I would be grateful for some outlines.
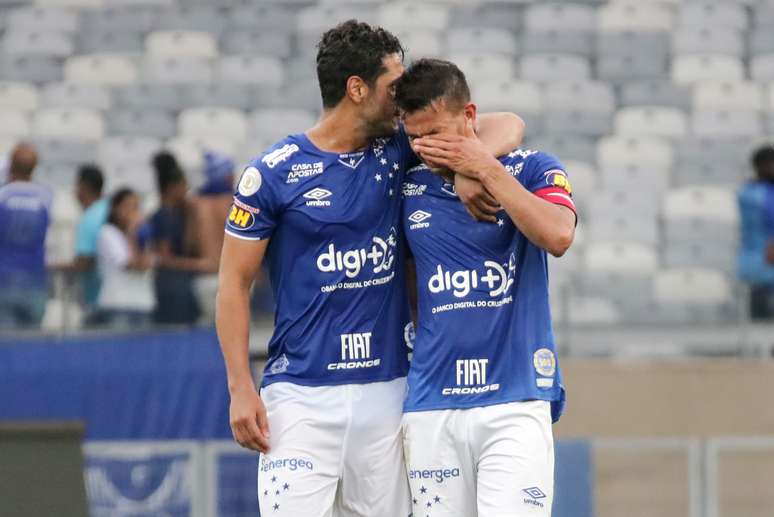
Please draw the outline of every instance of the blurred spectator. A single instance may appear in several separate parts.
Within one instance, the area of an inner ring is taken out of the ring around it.
[[[224,225],[233,201],[234,175],[234,162],[229,157],[208,151],[205,155],[205,183],[199,190],[194,202],[196,209],[196,224],[202,257],[204,261],[203,272],[196,280],[196,291],[203,317],[207,322],[214,321],[215,311],[215,296],[217,292],[217,274],[224,237]]]
[[[45,311],[47,296],[47,279],[45,261],[45,240],[49,225],[52,194],[48,189],[31,181],[32,175],[37,163],[37,153],[31,145],[23,143],[16,146],[11,155],[9,170],[9,182],[0,188],[0,328],[14,327],[18,328],[39,326]]]
[[[102,171],[96,165],[84,165],[79,168],[76,186],[76,198],[84,211],[78,223],[75,240],[75,258],[73,262],[57,268],[66,271],[78,273],[80,278],[81,292],[88,320],[95,309],[100,287],[100,280],[96,266],[97,242],[101,228],[107,219],[110,209],[110,203],[108,199],[102,197],[104,179]]]
[[[738,263],[739,278],[751,285],[751,296],[750,305],[752,319],[767,319],[774,318],[774,146],[767,145],[754,152],[752,162],[757,177],[741,189],[738,196],[741,228],[741,246]]]
[[[156,174],[161,203],[161,207],[151,218],[153,246],[159,260],[154,282],[156,302],[155,322],[163,324],[195,324],[200,316],[200,309],[195,295],[193,282],[196,273],[207,270],[207,263],[201,256],[195,210],[187,195],[188,186],[183,172],[174,156],[167,152],[161,152],[154,157],[153,164]]]
[[[6,183],[8,179],[8,158],[3,155],[0,159],[0,186]]]
[[[143,222],[139,198],[132,190],[127,188],[118,190],[112,197],[107,221],[99,232],[97,243],[97,263],[102,279],[102,286],[98,298],[99,321],[112,327],[135,328],[149,325],[154,306],[154,300],[151,271],[152,263],[150,253],[142,248],[139,235]]]

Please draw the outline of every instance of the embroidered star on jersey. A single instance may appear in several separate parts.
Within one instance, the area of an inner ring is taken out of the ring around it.
[[[387,165],[388,162],[387,161],[385,158],[381,158],[380,160],[380,164],[383,165]]]
[[[374,177],[377,182],[378,182],[382,181],[382,178],[381,174],[376,174]]]

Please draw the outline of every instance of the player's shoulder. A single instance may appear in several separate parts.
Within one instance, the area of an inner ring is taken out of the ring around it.
[[[308,153],[304,139],[299,135],[288,135],[288,136],[265,149],[247,164],[242,173],[238,187],[238,192],[244,196],[249,196],[256,192],[264,185],[275,188],[286,183],[293,173],[294,168],[297,164],[308,160]]]
[[[424,194],[428,187],[433,176],[432,171],[424,164],[422,163],[407,170],[402,182],[402,195],[405,197],[416,197]]]
[[[517,176],[523,173],[529,174],[544,173],[550,170],[564,170],[564,167],[557,157],[551,153],[536,149],[527,149],[517,148],[499,159],[505,167],[512,175]]]
[[[54,194],[52,189],[42,184],[30,181],[24,182],[10,182],[0,186],[0,201],[8,199],[12,197],[21,196],[28,198],[34,198],[37,203],[41,204],[49,209],[53,201]]]

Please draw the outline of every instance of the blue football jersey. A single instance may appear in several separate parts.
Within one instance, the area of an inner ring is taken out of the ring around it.
[[[226,226],[226,233],[242,239],[270,239],[266,257],[271,285],[276,302],[275,325],[262,385],[283,381],[312,386],[384,381],[407,375],[408,363],[404,330],[409,323],[404,273],[405,245],[400,233],[400,188],[405,169],[416,159],[409,146],[403,130],[393,137],[375,140],[366,150],[342,154],[319,150],[304,134],[291,135],[254,160],[242,174]]]
[[[564,400],[564,389],[556,355],[548,298],[547,254],[528,240],[516,227],[504,210],[498,214],[496,223],[476,222],[469,216],[451,184],[421,165],[410,170],[403,183],[402,223],[407,241],[416,264],[418,304],[418,319],[412,360],[408,379],[409,391],[404,410],[409,411],[467,408],[525,400],[551,400],[554,420],[560,417]],[[499,160],[526,189],[547,200],[575,209],[564,168],[556,158],[542,152],[517,150]]]

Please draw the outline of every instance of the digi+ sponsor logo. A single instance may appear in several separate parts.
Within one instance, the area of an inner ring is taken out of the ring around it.
[[[352,333],[340,335],[340,361],[327,364],[327,370],[345,370],[376,367],[380,365],[380,358],[372,358],[371,353],[371,344],[372,332],[366,332],[362,333]]]
[[[488,380],[487,376],[489,364],[489,359],[485,358],[478,358],[474,359],[461,359],[456,361],[455,368],[455,374],[456,386],[443,388],[441,394],[445,396],[452,395],[472,395],[496,391],[500,389],[499,383],[488,384]]]
[[[372,247],[344,251],[338,250],[333,243],[330,243],[326,250],[318,256],[316,263],[318,270],[324,273],[344,272],[345,276],[351,279],[357,277],[366,266],[373,266],[373,273],[377,274],[391,270],[395,259],[394,251],[397,246],[397,238],[394,228],[386,239],[377,236],[372,237]]]
[[[436,273],[431,276],[428,282],[428,288],[431,293],[436,294],[451,291],[454,297],[463,298],[483,284],[487,287],[489,296],[496,297],[506,294],[514,284],[515,262],[515,255],[512,253],[508,264],[501,264],[490,260],[484,261],[484,271],[472,270],[461,270],[452,272],[444,269],[442,265],[437,266]]]

